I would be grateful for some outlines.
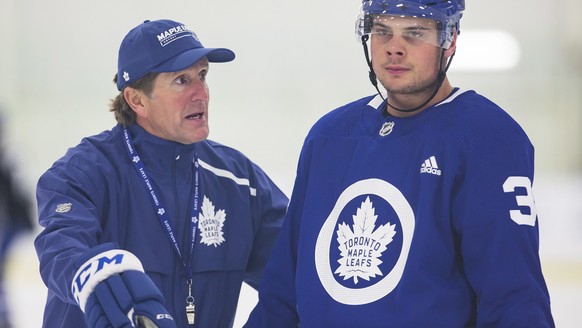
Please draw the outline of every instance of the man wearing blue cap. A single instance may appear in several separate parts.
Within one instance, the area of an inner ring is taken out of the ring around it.
[[[39,222],[44,229],[35,240],[42,278],[48,288],[43,327],[232,327],[242,281],[256,289],[287,207],[287,197],[260,168],[238,151],[207,139],[209,133],[208,120],[209,89],[206,80],[210,62],[230,62],[236,57],[231,50],[223,48],[204,48],[196,35],[183,24],[169,20],[143,22],[127,34],[119,49],[118,70],[114,80],[120,93],[110,104],[118,123],[113,129],[84,139],[70,150],[40,177],[37,188]]]

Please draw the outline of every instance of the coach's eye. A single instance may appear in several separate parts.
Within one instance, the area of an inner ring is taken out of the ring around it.
[[[190,81],[184,76],[179,76],[175,81],[176,83],[180,85],[186,84]]]
[[[199,76],[201,81],[205,81],[206,79],[206,75],[207,77],[208,71],[206,70],[202,70],[201,72],[200,70]]]

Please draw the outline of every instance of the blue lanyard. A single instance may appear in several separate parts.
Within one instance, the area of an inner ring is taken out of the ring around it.
[[[193,274],[191,264],[195,243],[198,218],[199,214],[199,164],[196,156],[194,159],[194,170],[193,179],[194,189],[193,202],[191,210],[191,220],[190,224],[191,230],[189,255],[187,264],[181,253],[180,248],[173,230],[169,219],[159,194],[154,185],[150,180],[147,174],[145,166],[135,148],[128,129],[124,128],[123,133],[124,143],[126,147],[129,157],[149,194],[150,194],[152,202],[159,220],[162,226],[186,270],[189,286],[191,286]]]

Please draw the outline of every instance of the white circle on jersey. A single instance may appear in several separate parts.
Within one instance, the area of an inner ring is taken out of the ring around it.
[[[321,229],[317,239],[315,250],[315,263],[318,276],[327,293],[337,302],[348,305],[363,305],[379,300],[393,291],[401,279],[408,256],[413,236],[415,225],[414,213],[409,203],[400,191],[393,185],[383,180],[374,178],[357,181],[343,191]],[[401,252],[396,263],[391,271],[383,278],[376,283],[364,288],[348,288],[337,282],[333,274],[330,263],[330,253],[331,241],[335,233],[335,228],[341,212],[350,201],[357,197],[370,194],[378,196],[391,205],[400,221],[402,229],[402,245]]]

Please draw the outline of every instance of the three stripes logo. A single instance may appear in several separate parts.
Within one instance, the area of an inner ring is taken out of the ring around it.
[[[441,171],[438,167],[435,156],[431,156],[431,157],[425,160],[421,166],[420,171],[421,175],[423,173],[427,173],[439,176],[441,175]]]

